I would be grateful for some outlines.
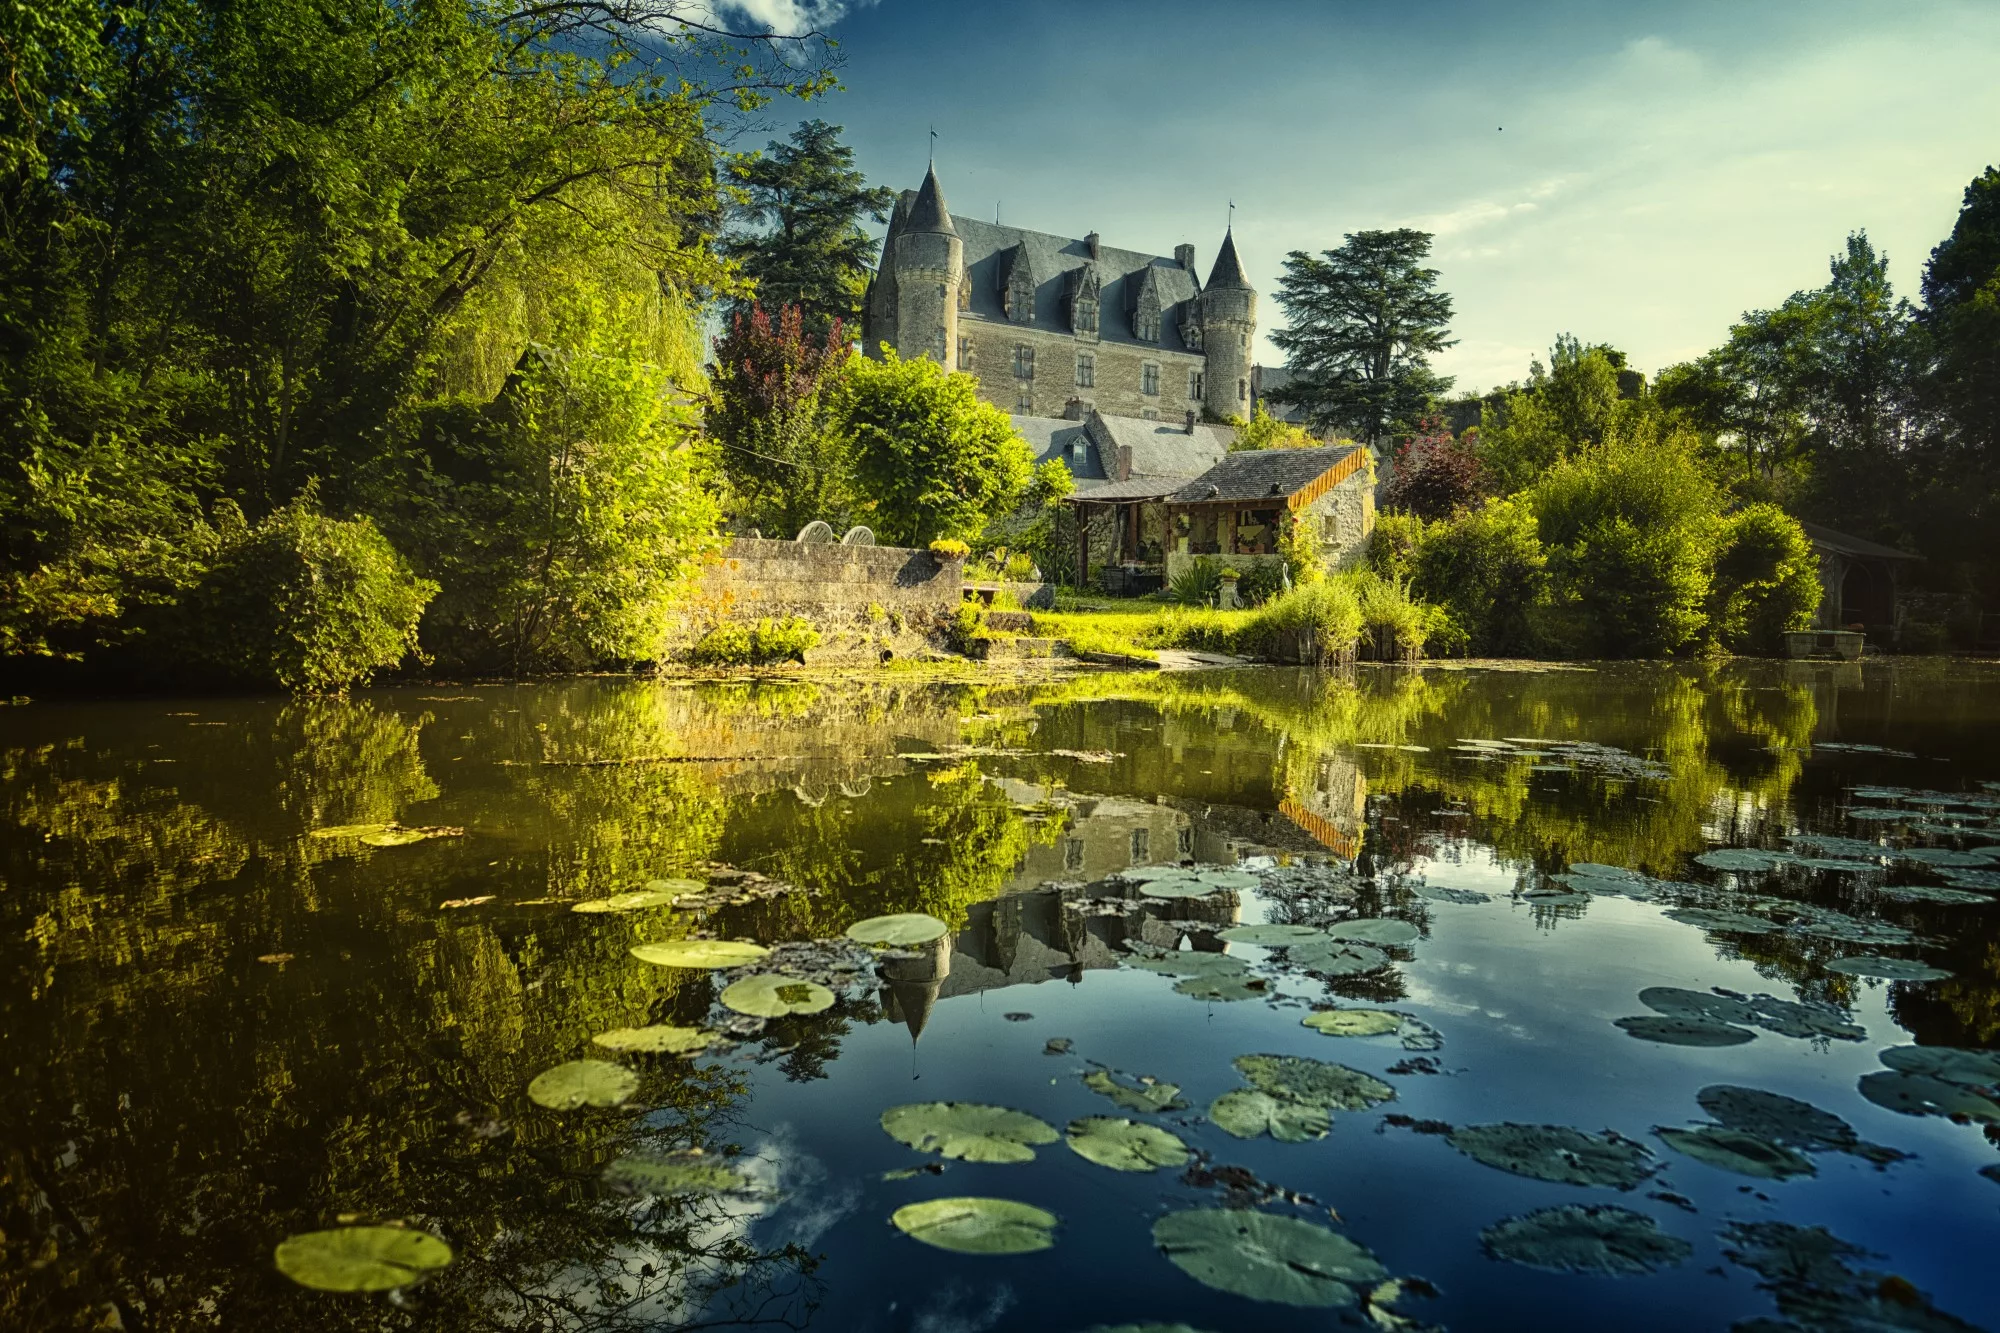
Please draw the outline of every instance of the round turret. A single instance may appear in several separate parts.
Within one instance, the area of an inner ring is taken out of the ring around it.
[[[901,357],[930,356],[949,369],[955,364],[957,333],[957,292],[963,272],[963,243],[954,228],[933,166],[911,204],[900,228],[894,228],[888,262],[893,266],[896,304],[894,344]]]
[[[1250,382],[1255,321],[1256,294],[1244,273],[1230,231],[1225,237],[1207,283],[1200,294],[1203,329],[1203,350],[1206,360],[1203,383],[1203,404],[1208,415],[1214,418],[1239,417],[1247,420],[1251,414]]]

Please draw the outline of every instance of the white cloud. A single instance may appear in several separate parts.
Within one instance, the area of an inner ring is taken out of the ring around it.
[[[748,22],[759,30],[782,36],[798,36],[812,32],[827,32],[856,9],[869,7],[875,0],[717,0],[715,7],[720,16]]]

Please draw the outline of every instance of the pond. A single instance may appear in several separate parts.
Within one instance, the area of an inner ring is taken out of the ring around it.
[[[1312,673],[1267,669],[1010,681],[703,684],[616,679],[372,692],[347,700],[20,701],[0,713],[7,818],[0,839],[0,1328],[655,1330],[718,1325],[922,1333],[1164,1326],[1192,1329],[1955,1329],[2000,1324],[2000,1009],[2000,668],[1938,661]]]

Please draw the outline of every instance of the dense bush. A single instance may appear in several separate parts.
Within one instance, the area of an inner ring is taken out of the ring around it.
[[[1281,565],[1270,561],[1259,561],[1241,572],[1237,585],[1237,595],[1244,606],[1258,607],[1284,591],[1284,574]]]
[[[234,682],[306,692],[336,692],[366,682],[375,670],[393,667],[417,648],[417,625],[437,586],[416,576],[369,519],[337,520],[317,511],[315,490],[310,489],[251,528],[226,509],[216,560],[186,598],[178,635],[181,656],[190,663],[216,670]]]
[[[1221,587],[1223,566],[1221,561],[1208,557],[1196,557],[1171,581],[1168,591],[1174,601],[1186,606],[1214,606]]]
[[[1809,628],[1822,595],[1817,560],[1809,539],[1797,521],[1773,505],[1752,505],[1728,517],[1718,545],[1709,613],[1711,636],[1732,651],[1774,654],[1782,648],[1782,636],[1788,631]]]
[[[1467,651],[1486,656],[1519,656],[1536,651],[1534,619],[1546,596],[1545,561],[1534,513],[1523,503],[1500,499],[1448,522],[1416,526],[1414,538],[1409,531],[1393,532],[1379,543],[1380,549],[1396,553],[1406,541],[1410,552],[1398,559],[1407,569],[1414,594],[1450,612],[1454,634],[1464,639]]]
[[[1454,438],[1440,416],[1427,416],[1419,425],[1417,432],[1400,447],[1389,482],[1384,486],[1379,500],[1385,509],[1407,512],[1429,520],[1443,519],[1476,503],[1484,488],[1482,462],[1473,447]]]
[[[806,653],[821,642],[821,636],[810,622],[798,617],[787,617],[780,621],[761,619],[754,628],[738,622],[725,622],[712,628],[688,653],[689,662],[699,666],[759,666],[788,661],[804,664]]]
[[[1348,579],[1332,578],[1299,586],[1255,611],[1238,632],[1237,645],[1244,652],[1267,657],[1286,657],[1295,651],[1303,660],[1317,664],[1351,661],[1364,627],[1360,602]]]
[[[1364,654],[1380,661],[1410,660],[1422,656],[1429,628],[1429,620],[1424,607],[1412,599],[1404,583],[1363,572],[1350,580],[1359,601],[1363,630],[1361,644]]]

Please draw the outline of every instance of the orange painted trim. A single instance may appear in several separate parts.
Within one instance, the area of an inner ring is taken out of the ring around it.
[[[1329,821],[1309,810],[1295,800],[1285,799],[1281,803],[1279,812],[1335,854],[1347,859],[1358,857],[1361,846],[1361,836],[1357,833],[1347,833]]]
[[[1309,506],[1359,471],[1368,458],[1365,449],[1356,448],[1321,476],[1287,497],[1288,508],[1295,513]]]

